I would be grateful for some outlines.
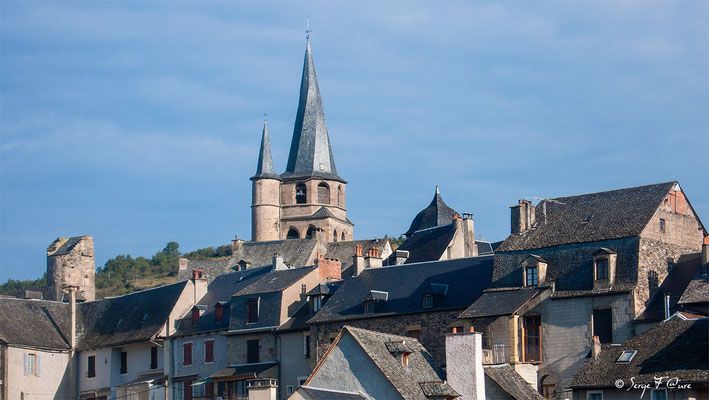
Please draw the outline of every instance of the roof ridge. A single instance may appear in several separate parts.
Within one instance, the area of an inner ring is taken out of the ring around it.
[[[555,200],[571,198],[598,194],[602,194],[623,191],[634,189],[645,188],[655,186],[659,186],[678,183],[678,181],[670,181],[666,182],[656,183],[654,184],[640,185],[629,187],[598,191],[573,195],[557,197],[552,197],[545,199],[543,199],[539,202],[546,200]]]

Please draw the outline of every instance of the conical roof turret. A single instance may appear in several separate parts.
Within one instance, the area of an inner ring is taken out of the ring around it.
[[[455,215],[460,215],[458,212],[448,206],[443,200],[437,185],[434,197],[431,203],[424,209],[418,213],[412,222],[409,229],[404,235],[408,237],[417,231],[434,227],[448,224],[452,222]]]
[[[264,118],[264,124],[263,128],[260,148],[256,174],[250,179],[280,179],[280,176],[275,173],[273,165],[271,149],[266,120]]]
[[[294,178],[305,178],[314,176],[344,181],[337,173],[325,119],[324,111],[309,41],[307,41],[302,77],[301,81],[299,101],[286,171],[280,176],[285,179]]]

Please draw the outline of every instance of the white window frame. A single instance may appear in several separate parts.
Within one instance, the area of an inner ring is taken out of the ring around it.
[[[293,393],[294,389],[294,386],[292,385],[287,385],[286,388],[286,395],[289,396]]]
[[[41,377],[41,355],[37,353],[33,352],[27,352],[24,356],[24,376]],[[30,360],[34,360],[31,363]]]
[[[601,396],[601,400],[604,400],[604,394],[602,390],[594,390],[592,391],[587,391],[586,399],[589,400],[591,399],[591,395],[598,394],[602,395]]]

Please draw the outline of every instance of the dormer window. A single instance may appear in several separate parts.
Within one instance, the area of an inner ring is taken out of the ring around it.
[[[392,356],[399,358],[402,366],[408,366],[409,362],[409,356],[412,352],[411,348],[407,344],[403,339],[399,341],[394,341],[386,342],[385,344],[388,350]]]
[[[248,323],[254,323],[258,322],[259,312],[259,298],[251,298],[247,300],[246,321]]]
[[[525,272],[526,280],[525,286],[537,286],[538,284],[538,269],[536,265],[532,265],[534,266],[528,266],[525,268]]]
[[[374,308],[375,310],[374,304],[375,306],[375,301],[373,300],[366,300],[364,303],[364,313],[366,314],[370,314],[374,313]]]
[[[523,278],[524,286],[529,287],[539,286],[545,282],[546,277],[547,261],[538,255],[530,255],[522,262],[524,276]]]
[[[200,316],[199,309],[195,307],[195,308],[192,309],[192,325],[195,326],[199,324]]]
[[[427,294],[423,296],[423,308],[428,309],[433,308],[433,295],[429,294]]]
[[[221,322],[223,318],[224,310],[224,303],[222,302],[217,302],[215,306],[215,322]]]
[[[314,295],[313,297],[312,295],[310,300],[311,306],[311,311],[313,314],[318,312],[321,308],[323,303],[323,296],[318,295]]]
[[[617,253],[610,249],[606,248],[601,248],[593,253],[593,267],[594,289],[610,289],[614,281]]]
[[[384,302],[388,301],[388,292],[384,291],[374,290],[370,290],[370,294],[365,298],[364,303],[365,308],[364,313],[374,313],[375,309],[375,304],[378,302]]]

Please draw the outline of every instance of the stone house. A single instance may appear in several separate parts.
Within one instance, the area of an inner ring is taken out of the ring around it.
[[[295,359],[283,360],[282,354],[299,354],[303,360],[304,335],[300,329],[279,329],[300,310],[307,301],[307,292],[322,283],[340,280],[341,263],[319,257],[314,266],[287,268],[279,258],[274,263],[272,270],[251,282],[248,286],[236,292],[230,300],[229,328],[226,334],[228,367],[210,376],[217,385],[224,384],[224,398],[251,396],[249,387],[260,380],[273,381],[285,390],[286,384],[278,384],[281,380],[281,371],[287,368],[290,375],[307,376],[309,372],[309,362],[299,362]],[[291,382],[292,386],[298,382]]]
[[[485,335],[485,344],[491,360],[509,362],[523,375],[538,371],[538,389],[545,397],[564,399],[571,395],[567,385],[589,351],[593,336],[599,336],[601,343],[622,343],[647,327],[636,322],[659,291],[659,287],[684,254],[698,253],[707,232],[677,182],[659,184],[574,196],[543,200],[535,207],[528,201],[523,200],[511,208],[512,233],[495,252],[494,270],[491,287],[460,316],[461,321],[468,322]]]
[[[492,273],[493,257],[487,256],[470,258],[363,269],[358,275],[344,280],[341,286],[315,316],[309,319],[311,347],[315,351],[311,363],[313,367],[322,358],[332,342],[345,325],[415,338],[428,349],[440,365],[445,365],[444,334],[454,326],[462,328],[467,326],[464,321],[457,320],[457,316],[480,296],[489,285]]]
[[[593,350],[575,374],[569,385],[573,390],[573,400],[622,400],[630,398],[644,398],[652,400],[695,400],[709,398],[709,318],[694,319],[685,317],[681,312],[676,314],[643,333],[628,340],[621,345],[594,343]]]
[[[200,298],[185,316],[176,322],[176,331],[170,336],[168,348],[173,352],[170,376],[171,383],[176,389],[173,399],[178,400],[189,398],[212,398],[225,392],[225,384],[215,385],[210,376],[228,367],[226,336],[229,326],[231,296],[270,271],[272,267],[266,266],[228,273],[217,276],[208,284],[206,294]]]
[[[256,174],[252,178],[252,241],[269,241],[286,239],[313,238],[319,234],[328,242],[352,240],[354,224],[346,217],[346,181],[339,176],[336,168],[325,119],[322,99],[315,71],[309,40],[306,49],[298,105],[286,171],[278,176],[274,170],[267,127],[264,123]]]

